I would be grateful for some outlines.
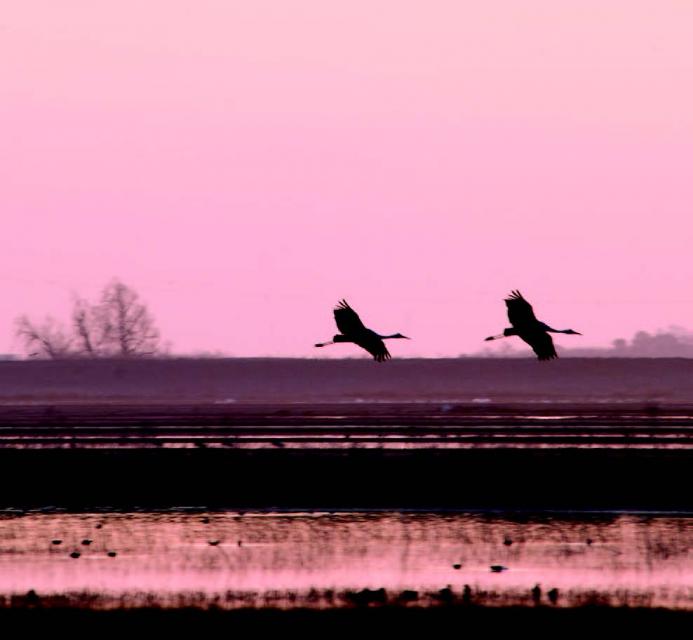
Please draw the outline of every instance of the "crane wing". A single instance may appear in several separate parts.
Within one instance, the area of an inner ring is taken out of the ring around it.
[[[529,343],[539,360],[549,360],[558,358],[551,335],[545,332],[538,332],[532,336],[532,341]]]
[[[527,302],[519,291],[514,290],[505,301],[507,307],[509,322],[515,327],[537,322],[531,305]]]
[[[358,315],[349,305],[345,300],[341,300],[334,310],[334,315],[337,326],[341,334],[346,335],[352,335],[356,333],[364,332],[366,328],[363,324]]]
[[[382,362],[386,360],[391,359],[391,355],[385,345],[383,340],[376,336],[374,338],[366,340],[360,340],[357,344],[371,354],[377,362]]]

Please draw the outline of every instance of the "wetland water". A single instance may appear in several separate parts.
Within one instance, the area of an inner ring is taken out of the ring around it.
[[[693,609],[693,531],[690,517],[683,515],[606,514],[573,516],[551,515],[512,517],[491,514],[403,512],[162,512],[108,513],[5,512],[0,519],[0,596],[5,607],[37,600],[95,608],[152,606],[243,607],[338,607],[371,602],[428,605],[457,602],[490,605],[520,605],[577,606],[589,603]]]
[[[123,403],[7,404],[0,410],[0,607],[21,608],[42,605],[84,609],[157,607],[325,609],[384,603],[410,607],[448,604],[566,608],[588,604],[693,610],[693,574],[690,473],[693,444],[693,407],[628,404],[493,405],[474,403],[359,403],[266,405],[142,405]]]

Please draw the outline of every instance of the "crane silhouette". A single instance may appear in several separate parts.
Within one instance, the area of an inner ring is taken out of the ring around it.
[[[559,330],[550,327],[536,318],[532,306],[527,302],[519,291],[515,290],[505,299],[509,320],[513,328],[507,328],[499,335],[488,337],[484,340],[488,341],[516,335],[532,347],[539,360],[550,360],[558,357],[550,333],[559,333],[575,335],[583,335],[571,329]]]
[[[335,320],[340,333],[334,336],[332,341],[314,344],[318,347],[322,347],[336,343],[353,343],[359,346],[371,354],[378,363],[392,358],[383,341],[387,339],[411,339],[399,333],[390,335],[380,335],[365,326],[357,314],[345,300],[341,300],[333,311]]]

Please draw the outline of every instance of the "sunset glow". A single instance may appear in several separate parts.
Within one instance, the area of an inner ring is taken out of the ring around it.
[[[18,314],[68,316],[74,294],[93,296],[115,275],[139,291],[176,353],[223,352],[231,355],[360,356],[356,347],[343,345],[316,351],[311,345],[336,333],[330,309],[345,297],[373,329],[413,337],[391,346],[398,356],[452,356],[484,349],[483,338],[507,326],[503,297],[518,287],[548,324],[580,330],[582,338],[557,336],[557,344],[596,345],[673,325],[693,328],[692,216],[693,116],[693,4],[667,0],[457,2],[355,1],[345,4],[313,0],[244,2],[163,0],[110,2],[25,0],[4,6],[0,16],[0,113],[3,245],[0,254],[0,352],[20,352],[11,330]]]

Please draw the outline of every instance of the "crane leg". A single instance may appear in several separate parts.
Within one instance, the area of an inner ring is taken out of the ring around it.
[[[506,337],[508,337],[503,334],[501,334],[494,336],[490,336],[486,338],[485,337],[485,341],[490,341]]]
[[[318,347],[322,347],[334,344],[334,341],[329,341],[327,342],[321,343],[317,343],[313,346]]]

